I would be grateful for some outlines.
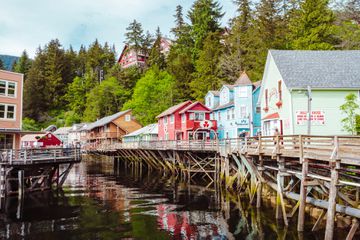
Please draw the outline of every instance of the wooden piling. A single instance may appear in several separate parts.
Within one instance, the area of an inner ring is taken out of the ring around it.
[[[300,197],[299,201],[300,203],[299,208],[298,219],[297,230],[300,231],[304,231],[305,213],[306,200],[307,192],[306,182],[308,173],[308,168],[309,160],[307,159],[303,159],[302,162],[302,172],[300,190]]]

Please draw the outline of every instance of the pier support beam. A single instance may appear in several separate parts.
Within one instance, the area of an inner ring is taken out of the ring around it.
[[[306,182],[308,173],[308,168],[309,160],[307,159],[303,159],[302,162],[302,175],[300,189],[299,210],[298,217],[298,221],[297,230],[301,232],[302,231],[304,231],[305,213],[306,200],[307,192]]]

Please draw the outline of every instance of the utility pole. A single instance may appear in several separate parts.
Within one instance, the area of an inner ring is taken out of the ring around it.
[[[309,135],[311,135],[311,110],[312,96],[311,87],[309,86],[307,86],[307,94],[306,94],[308,98],[308,112],[307,116],[308,120],[307,133]]]

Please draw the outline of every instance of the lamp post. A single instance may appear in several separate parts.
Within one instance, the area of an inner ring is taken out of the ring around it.
[[[311,87],[309,86],[307,86],[307,92],[306,94],[308,98],[308,106],[307,121],[308,119],[307,124],[307,134],[310,135],[311,133],[311,106],[312,98]]]

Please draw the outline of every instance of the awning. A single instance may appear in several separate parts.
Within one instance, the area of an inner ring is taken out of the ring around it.
[[[276,112],[277,113],[273,113],[268,115],[261,120],[265,120],[278,119],[280,118],[280,117],[278,113]]]

